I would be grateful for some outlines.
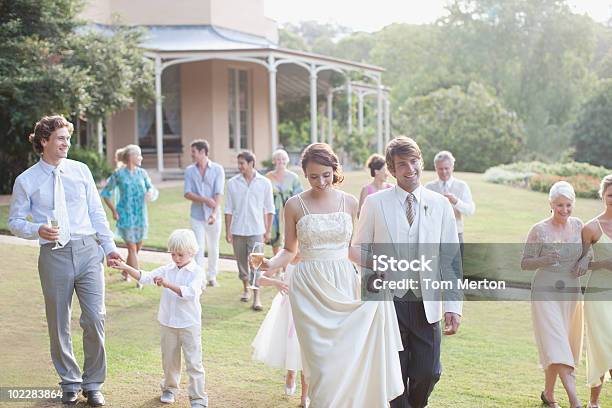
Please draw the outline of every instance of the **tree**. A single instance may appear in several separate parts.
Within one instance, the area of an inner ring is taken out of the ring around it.
[[[573,129],[573,133],[572,142],[575,149],[575,153],[574,157],[577,161],[586,162],[596,165],[600,165],[612,169],[612,80],[602,81],[596,93],[582,105],[581,109]]]
[[[281,27],[278,32],[279,32],[279,45],[285,48],[302,51],[309,51],[310,49],[302,37],[298,34],[285,28]]]
[[[286,23],[279,31],[279,42],[282,47],[330,55],[335,55],[336,42],[341,38],[351,33],[352,30],[346,27],[328,23],[322,24],[315,21],[303,21],[298,24]]]
[[[90,80],[85,89],[90,99],[84,113],[89,117],[97,119],[103,118],[109,114],[123,109],[132,104],[137,99],[144,104],[154,101],[154,89],[151,85],[153,81],[154,69],[152,61],[145,58],[138,46],[143,34],[140,30],[135,30],[121,25],[120,21],[116,20],[114,25],[107,28],[104,33],[94,30],[89,30],[81,35],[75,36],[72,46],[73,54],[71,58],[65,61],[66,66],[79,68],[85,71]]]
[[[421,148],[426,168],[432,168],[434,155],[441,150],[451,150],[457,159],[456,166],[457,170],[481,172],[494,165],[510,163],[521,149],[524,135],[521,123],[514,112],[506,110],[496,98],[479,83],[471,83],[466,92],[457,86],[435,91],[425,96],[413,97],[400,107],[396,118],[397,132],[414,138]]]
[[[137,47],[140,36],[125,29],[111,30],[106,33],[83,32],[84,23],[77,18],[82,3],[76,0],[6,0],[0,3],[0,109],[0,136],[2,143],[0,154],[0,193],[10,193],[15,177],[36,159],[27,138],[37,120],[44,115],[61,114],[75,119],[88,113],[101,116],[110,114],[129,105],[138,96],[145,98],[152,95],[152,80],[151,71],[144,59],[143,51]]]
[[[595,76],[588,70],[595,44],[594,23],[588,17],[573,14],[565,0],[455,0],[448,6],[449,16],[441,21],[445,35],[443,54],[450,56],[450,63],[471,80],[479,81],[493,88],[496,96],[523,120],[528,136],[526,146],[549,156],[554,153],[560,154],[569,141],[566,124],[574,119],[580,102],[588,93]],[[552,146],[558,147],[556,152],[549,150]]]

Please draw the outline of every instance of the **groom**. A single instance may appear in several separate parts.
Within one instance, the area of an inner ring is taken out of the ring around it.
[[[402,254],[399,259],[415,259],[425,257],[431,260],[430,267],[416,272],[409,271],[401,277],[416,283],[412,288],[394,291],[394,302],[404,350],[400,352],[402,376],[405,388],[404,394],[391,401],[390,408],[422,408],[427,406],[429,396],[441,375],[440,354],[441,335],[440,322],[444,317],[444,334],[451,335],[457,333],[461,320],[462,301],[456,284],[461,269],[458,254],[458,239],[455,219],[452,207],[444,196],[424,188],[420,182],[423,166],[421,151],[414,140],[401,136],[389,142],[386,149],[386,161],[388,169],[398,182],[396,187],[368,196],[362,208],[353,245],[360,245],[362,254],[371,257],[371,247],[391,247],[396,255]],[[455,283],[454,288],[441,293],[426,282],[445,280]],[[371,258],[361,264],[367,268],[372,266]],[[398,274],[382,277],[387,279]]]

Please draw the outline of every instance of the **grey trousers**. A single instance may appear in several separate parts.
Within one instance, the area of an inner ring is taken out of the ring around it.
[[[253,278],[253,273],[250,267],[249,268],[248,258],[256,242],[263,242],[263,236],[261,235],[247,236],[233,235],[232,240],[233,248],[236,259],[239,272],[239,278],[243,281],[247,281],[251,282]]]
[[[76,392],[80,389],[86,391],[99,390],[105,380],[106,372],[106,355],[104,343],[104,325],[106,312],[104,302],[105,285],[102,263],[104,259],[103,250],[91,236],[82,239],[72,240],[63,248],[52,250],[54,243],[41,246],[38,264],[39,273],[45,304],[50,343],[50,352],[53,364],[61,380],[60,384],[63,390]],[[82,376],[73,352],[70,326],[72,297],[75,291],[81,308],[80,325],[83,330],[84,367]]]

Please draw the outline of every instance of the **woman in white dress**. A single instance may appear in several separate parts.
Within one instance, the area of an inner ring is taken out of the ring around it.
[[[299,249],[302,260],[297,266],[289,285],[289,293],[295,325],[302,352],[302,358],[312,408],[339,408],[386,407],[389,401],[404,393],[398,351],[403,350],[393,302],[361,302],[360,297],[360,278],[348,255],[358,203],[354,197],[335,188],[343,179],[338,159],[329,146],[323,143],[316,143],[307,147],[302,156],[302,166],[311,189],[289,199],[285,208],[285,246],[276,256],[263,262],[262,269],[272,271],[287,265]]]
[[[591,390],[589,403],[586,408],[599,408],[599,398],[606,376],[612,376],[612,302],[610,295],[612,288],[612,174],[605,177],[601,183],[599,193],[604,205],[604,211],[585,225],[582,231],[582,235],[585,254],[592,247],[593,258],[588,267],[593,271],[589,278],[585,295],[584,309],[586,328],[587,382]]]
[[[271,306],[252,343],[253,350],[253,359],[260,361],[271,367],[280,368],[287,370],[285,386],[285,395],[290,396],[295,394],[297,383],[295,377],[297,372],[302,370],[301,352],[292,315],[291,307],[287,291],[290,278],[295,269],[295,265],[300,261],[297,256],[281,275],[282,279],[278,280],[262,277],[258,280],[258,284],[264,286],[271,285],[276,286],[279,292],[274,298]],[[302,371],[301,380],[301,407],[308,407],[307,393],[308,387]]]
[[[545,385],[540,397],[546,407],[559,407],[554,397],[555,379],[560,378],[566,391],[572,408],[581,407],[576,391],[575,370],[579,362],[582,346],[583,324],[583,313],[579,279],[574,272],[582,254],[581,234],[582,222],[571,215],[575,202],[575,194],[571,184],[561,181],[552,185],[549,196],[552,215],[536,224],[530,229],[521,264],[522,270],[536,270],[532,283],[532,300],[531,305],[534,334],[538,349],[540,364],[545,374]]]

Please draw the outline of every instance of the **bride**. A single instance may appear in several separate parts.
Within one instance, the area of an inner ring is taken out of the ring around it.
[[[268,277],[275,270],[287,266],[299,249],[302,260],[296,267],[289,285],[289,294],[296,330],[302,351],[302,358],[312,408],[329,408],[387,407],[388,402],[404,392],[398,351],[402,350],[401,339],[392,302],[361,302],[360,297],[360,276],[349,259],[349,248],[359,204],[354,197],[335,188],[344,180],[337,156],[327,144],[315,143],[307,147],[302,156],[302,168],[311,188],[289,199],[285,208],[285,247],[275,256],[261,264]]]

